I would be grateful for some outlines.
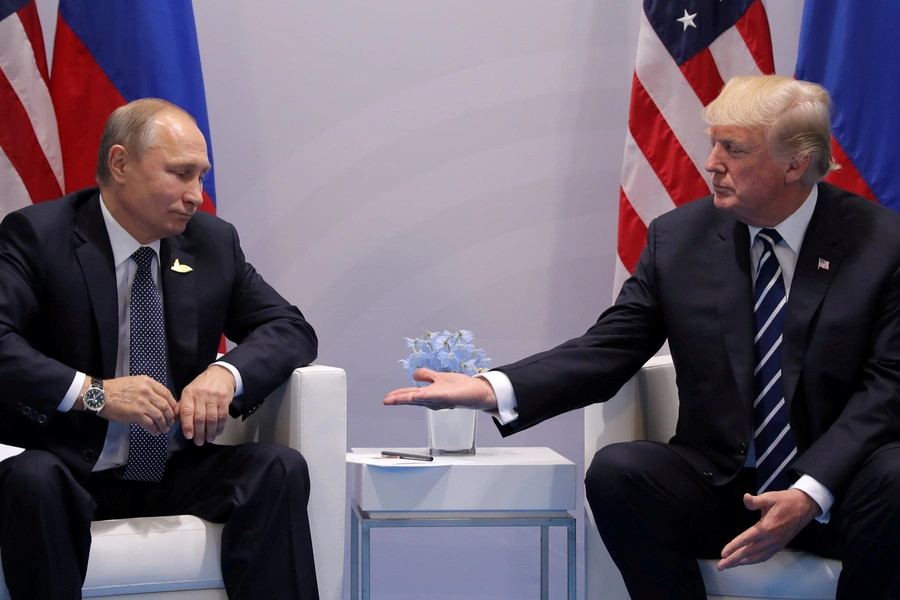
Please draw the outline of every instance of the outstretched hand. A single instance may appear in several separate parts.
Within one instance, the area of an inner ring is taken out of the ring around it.
[[[756,496],[744,494],[744,505],[749,510],[761,510],[761,519],[724,547],[717,567],[720,571],[737,566],[764,562],[781,550],[809,523],[822,511],[817,503],[803,491],[796,489],[783,491],[767,492]]]
[[[399,389],[389,392],[384,399],[384,405],[408,405],[423,406],[433,410],[449,408],[467,408],[479,410],[497,410],[497,399],[492,386],[486,379],[455,373],[443,373],[420,367],[413,374],[414,380],[432,384],[424,387],[411,387]]]

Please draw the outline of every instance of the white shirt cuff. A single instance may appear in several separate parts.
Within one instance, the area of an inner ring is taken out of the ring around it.
[[[518,419],[517,404],[514,391],[511,383],[508,377],[503,373],[499,371],[490,371],[475,375],[485,379],[491,384],[498,402],[498,410],[484,411],[495,417],[503,426]]]
[[[823,513],[815,519],[822,523],[827,523],[830,519],[830,511],[834,503],[834,497],[826,487],[809,475],[804,474],[800,478],[790,489],[799,489],[811,497],[819,506]]]
[[[232,365],[226,362],[222,361],[217,361],[212,364],[214,365],[221,366],[229,370],[233,374],[235,381],[235,388],[234,397],[240,396],[243,392],[243,384],[241,375],[239,371]]]
[[[72,409],[77,399],[81,389],[87,377],[86,373],[77,372],[66,394],[56,409],[61,412],[67,412]]]

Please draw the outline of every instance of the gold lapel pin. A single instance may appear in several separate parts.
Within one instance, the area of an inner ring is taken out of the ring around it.
[[[183,264],[176,258],[172,266],[171,265],[171,270],[178,273],[188,273],[194,270],[190,266]]]

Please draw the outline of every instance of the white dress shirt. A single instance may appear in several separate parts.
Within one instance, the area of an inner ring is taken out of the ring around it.
[[[774,227],[782,237],[784,241],[774,248],[774,252],[782,269],[788,299],[799,252],[808,226],[817,203],[818,187],[814,185],[810,194],[801,206],[789,217]],[[518,419],[517,403],[512,385],[508,377],[503,372],[492,371],[477,375],[487,379],[494,389],[498,402],[498,410],[488,411],[504,425]],[[826,524],[830,517],[830,510],[834,503],[834,497],[827,488],[810,476],[805,474],[791,487],[804,491],[818,504],[823,513],[816,519]],[[756,242],[756,235],[762,228],[749,226],[752,272],[756,272],[763,250],[762,242]],[[745,466],[755,467],[755,447],[751,438],[751,445]]]
[[[112,216],[101,197],[100,206],[112,248],[116,275],[118,307],[118,339],[115,377],[122,377],[130,374],[130,296],[132,283],[137,270],[137,264],[130,257],[142,245],[129,234]],[[130,424],[109,422],[107,433],[103,449],[93,470],[100,471],[123,466],[127,463],[130,443]],[[72,384],[56,410],[65,412],[71,409],[77,399],[87,377],[86,373],[76,372]],[[162,298],[159,257],[160,241],[156,240],[149,245],[155,252],[151,267],[153,278]],[[169,453],[179,448],[179,440],[184,440],[183,436],[175,436],[181,430],[181,424],[178,420],[169,430]],[[234,375],[236,386],[235,397],[243,393],[242,377],[234,366],[218,360],[215,364],[227,368]]]

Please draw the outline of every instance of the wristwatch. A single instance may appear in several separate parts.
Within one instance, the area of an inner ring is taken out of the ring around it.
[[[103,386],[103,380],[92,376],[91,385],[83,394],[82,399],[84,405],[86,409],[97,413],[106,406],[106,398]]]

